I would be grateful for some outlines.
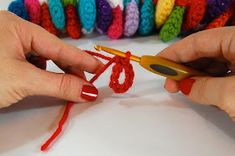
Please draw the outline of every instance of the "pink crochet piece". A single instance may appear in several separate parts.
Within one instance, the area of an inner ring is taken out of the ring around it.
[[[108,29],[108,33],[107,31],[108,36],[112,39],[117,39],[121,37],[123,33],[123,16],[122,11],[119,5],[117,7],[112,10],[113,18],[112,24],[111,25]]]
[[[40,4],[38,0],[24,0],[25,5],[27,9],[29,16],[29,18],[31,22],[39,25],[40,23],[41,10],[39,9],[41,9]]]

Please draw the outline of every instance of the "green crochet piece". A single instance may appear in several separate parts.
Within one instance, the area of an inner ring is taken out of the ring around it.
[[[162,28],[160,32],[160,37],[162,41],[166,42],[171,40],[175,38],[180,34],[181,30],[182,22],[183,22],[183,18],[185,10],[185,8],[180,6],[175,6],[175,7],[172,12],[168,19]]]
[[[71,5],[76,6],[77,2],[77,0],[62,0],[63,6],[65,7],[69,4],[73,4]]]

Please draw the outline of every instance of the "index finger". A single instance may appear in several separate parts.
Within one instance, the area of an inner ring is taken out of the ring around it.
[[[99,60],[86,53],[78,48],[75,47],[64,42],[55,36],[51,34],[42,28],[34,24],[24,21],[20,21],[19,24],[18,31],[17,31],[21,41],[26,53],[27,53],[33,50],[34,51],[39,55],[57,62],[69,67],[75,67],[87,72],[94,73],[103,65]]]
[[[218,28],[199,32],[189,36],[177,42],[165,49],[161,52],[158,55],[176,62],[189,62],[200,58],[207,57],[223,57],[231,62],[234,62],[235,56],[235,27],[225,27],[223,28]]]

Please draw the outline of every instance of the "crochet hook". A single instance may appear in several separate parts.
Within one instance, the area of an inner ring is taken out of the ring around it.
[[[144,68],[156,74],[172,79],[178,81],[194,76],[204,76],[207,74],[198,71],[189,67],[179,64],[164,58],[158,56],[154,56],[144,55],[140,57],[134,55],[130,55],[130,60],[137,62]],[[118,50],[103,46],[99,45],[95,45],[94,47],[97,51],[101,51],[101,50],[108,53],[122,57],[126,57],[126,53]]]

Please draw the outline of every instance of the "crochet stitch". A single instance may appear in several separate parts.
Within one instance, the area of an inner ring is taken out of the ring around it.
[[[82,28],[82,32],[85,34],[90,33],[92,32],[95,25],[96,17],[96,1],[94,0],[79,0],[78,3],[78,12],[80,19]]]
[[[156,6],[155,20],[157,28],[160,28],[165,22],[172,11],[174,7],[175,0],[158,0],[158,2]]]
[[[139,12],[138,7],[135,0],[133,0],[129,3],[128,3],[125,9],[125,16],[124,31],[124,35],[128,37],[133,36],[136,32],[138,28],[139,24]]]
[[[52,19],[53,22],[56,28],[60,30],[63,30],[65,26],[65,16],[64,9],[60,0],[48,0],[48,4],[50,12]]]
[[[26,20],[28,20],[28,15],[27,10],[24,4],[23,0],[14,0],[16,1],[12,1],[8,7],[8,10],[13,13],[22,18]]]
[[[97,5],[97,22],[96,27],[99,33],[103,34],[107,32],[108,27],[111,25],[112,21],[112,9],[108,2],[105,0],[98,0],[96,1]]]
[[[142,6],[141,5],[140,17],[140,21],[138,31],[140,35],[149,35],[152,31],[154,27],[154,8],[153,1],[151,0],[144,0],[144,2]]]
[[[41,11],[40,8],[40,4],[38,0],[24,0],[25,5],[27,9],[29,17],[29,19],[32,23],[39,24],[40,24],[40,15]]]

